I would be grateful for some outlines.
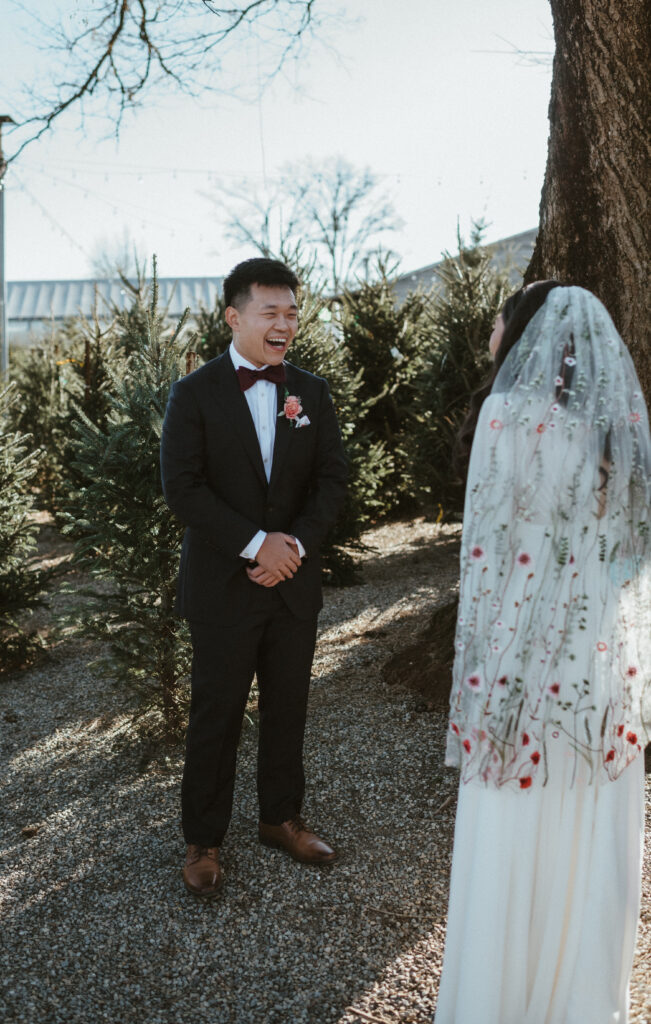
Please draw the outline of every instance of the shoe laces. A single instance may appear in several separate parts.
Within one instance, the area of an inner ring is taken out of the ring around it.
[[[195,863],[202,858],[206,857],[213,860],[218,864],[218,848],[201,846],[196,844],[191,844],[188,850],[188,859],[190,863]]]
[[[296,834],[300,832],[310,832],[310,830],[306,827],[305,823],[300,815],[295,815],[288,823],[292,831]]]

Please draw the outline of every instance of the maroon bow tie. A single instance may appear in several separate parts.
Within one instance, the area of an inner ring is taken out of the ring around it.
[[[271,365],[259,370],[255,370],[245,366],[240,366],[236,371],[241,391],[244,392],[259,380],[263,379],[268,380],[274,383],[283,383],[286,378],[285,368],[283,364]]]

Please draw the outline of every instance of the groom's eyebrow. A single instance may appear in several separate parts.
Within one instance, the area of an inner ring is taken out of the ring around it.
[[[269,303],[262,306],[262,311],[270,310],[274,310],[279,308],[278,304],[273,303]],[[292,304],[288,307],[283,307],[292,310],[297,311],[298,308],[296,304]]]

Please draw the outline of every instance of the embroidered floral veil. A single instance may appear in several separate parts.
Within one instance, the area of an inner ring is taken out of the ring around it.
[[[528,789],[548,782],[561,749],[589,781],[607,781],[618,776],[649,740],[651,727],[651,442],[645,404],[632,361],[602,303],[584,288],[553,288],[506,359],[481,410],[472,449],[467,486],[461,559],[461,587],[446,763],[461,766],[463,779]]]

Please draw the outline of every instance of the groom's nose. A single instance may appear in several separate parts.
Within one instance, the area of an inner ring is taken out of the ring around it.
[[[274,320],[274,328],[284,332],[285,333],[291,333],[295,325],[295,321],[293,321],[284,315],[279,313]]]

